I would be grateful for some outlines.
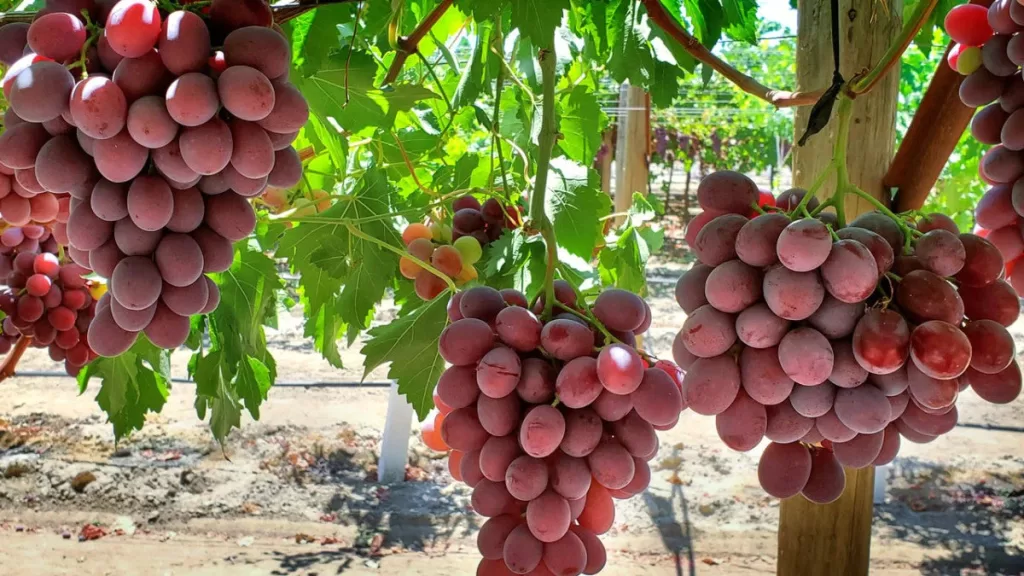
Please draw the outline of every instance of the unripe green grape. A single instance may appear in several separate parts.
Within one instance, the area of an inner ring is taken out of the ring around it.
[[[452,231],[451,227],[440,223],[434,223],[430,225],[430,230],[434,241],[440,243],[450,243],[452,239]]]
[[[471,236],[462,236],[454,242],[454,246],[462,256],[464,263],[472,265],[479,261],[482,255],[482,249],[478,240]]]
[[[982,64],[982,53],[980,47],[968,47],[963,49],[957,62],[957,71],[964,76],[969,75],[979,69]]]

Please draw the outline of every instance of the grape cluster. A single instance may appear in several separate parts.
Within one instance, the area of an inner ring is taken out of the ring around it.
[[[990,240],[998,249],[1006,263],[1005,275],[1019,296],[1024,294],[1024,266],[1019,265],[1024,255],[1024,128],[1024,79],[1019,66],[1024,63],[1024,7],[1015,0],[997,0],[988,7],[967,4],[954,7],[948,14],[945,21],[946,29],[956,43],[946,59],[950,67],[966,76],[960,87],[960,99],[967,106],[981,108],[972,120],[971,133],[976,140],[991,147],[984,155],[979,167],[981,176],[991,187],[977,204],[975,212],[977,234]]]
[[[480,286],[454,294],[448,308],[451,323],[440,335],[439,352],[450,365],[435,387],[440,411],[425,428],[424,440],[434,449],[451,449],[448,465],[454,477],[473,487],[472,504],[476,512],[489,518],[480,531],[477,544],[483,557],[477,574],[597,574],[605,564],[605,551],[597,536],[610,530],[614,517],[614,498],[629,498],[646,489],[651,477],[649,463],[659,449],[656,431],[674,427],[683,408],[678,368],[665,361],[650,368],[635,347],[635,335],[646,331],[651,321],[651,310],[640,297],[620,289],[605,290],[588,308],[569,284],[556,281],[557,315],[544,323],[530,309],[523,293]],[[609,333],[595,329],[599,321]]]
[[[696,233],[692,246],[699,262],[676,283],[676,299],[688,316],[673,345],[674,358],[686,373],[683,383],[684,402],[696,413],[715,416],[719,437],[733,450],[750,451],[766,437],[770,442],[760,461],[757,472],[764,491],[781,499],[801,493],[818,504],[836,500],[846,487],[843,466],[856,468],[889,463],[898,454],[901,437],[922,444],[950,431],[957,422],[956,397],[968,385],[987,402],[1007,403],[1021,392],[1021,371],[1015,360],[1015,343],[1006,328],[1019,317],[1019,301],[1011,286],[999,277],[1004,264],[996,246],[977,235],[960,234],[950,218],[934,214],[912,225],[879,213],[866,213],[839,230],[822,219],[771,212],[749,219],[745,215],[758,193],[755,184],[740,173],[724,171],[709,175],[698,186],[698,200],[705,209],[719,212]],[[795,188],[780,195],[776,204],[786,211],[797,207],[806,192]],[[809,199],[807,207],[813,212],[818,201]],[[821,213],[825,220],[834,221],[834,214]]]
[[[129,349],[141,331],[158,347],[179,347],[189,334],[189,315],[212,312],[219,302],[218,287],[206,274],[228,270],[234,257],[232,245],[251,234],[257,221],[249,199],[261,195],[268,186],[287,188],[300,181],[303,165],[291,144],[309,116],[304,96],[288,80],[292,50],[280,31],[272,28],[267,2],[215,1],[204,9],[210,21],[191,11],[161,12],[152,0],[121,0],[114,2],[52,0],[27,29],[0,28],[0,57],[10,66],[1,84],[11,106],[5,114],[5,132],[0,137],[0,164],[15,175],[9,195],[0,201],[0,215],[13,224],[54,216],[53,234],[75,262],[110,280],[110,308],[99,311],[92,326],[94,350],[102,356],[115,356]],[[63,205],[55,195],[67,195],[67,220],[58,216]],[[44,212],[33,207],[38,198],[46,198]],[[25,200],[22,190],[41,194]],[[106,23],[101,27],[92,24],[94,17]]]
[[[400,273],[407,279],[414,280],[416,294],[424,300],[430,301],[446,289],[447,284],[443,279],[419,265],[416,260],[427,263],[461,285],[476,279],[479,275],[474,266],[481,258],[483,246],[498,238],[504,230],[520,226],[519,208],[515,205],[503,206],[496,198],[490,198],[482,204],[472,195],[466,195],[454,200],[452,208],[454,213],[452,227],[438,221],[431,224],[412,223],[403,230],[402,235],[407,251],[413,258],[401,257],[400,262]]]
[[[49,232],[40,226],[27,226],[23,228],[9,227],[0,236],[0,274],[6,287],[0,293],[0,309],[5,315],[0,343],[0,355],[10,351],[13,341],[23,336],[32,338],[32,346],[39,348],[48,348],[50,357],[55,361],[63,361],[68,374],[75,376],[81,368],[97,356],[90,346],[88,335],[92,320],[98,308],[95,296],[103,291],[103,285],[86,279],[87,269],[72,262],[61,262],[56,254],[57,246]]]

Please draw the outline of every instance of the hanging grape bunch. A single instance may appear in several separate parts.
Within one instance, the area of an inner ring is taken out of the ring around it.
[[[960,99],[966,106],[980,108],[971,123],[971,135],[980,142],[992,146],[981,159],[980,172],[982,179],[991,186],[978,203],[975,214],[978,235],[986,238],[997,247],[1005,262],[1005,275],[1018,295],[1024,295],[1024,266],[1018,266],[1024,253],[1024,237],[1020,226],[1024,212],[1024,155],[1024,78],[1019,67],[1024,61],[1024,7],[1015,0],[997,0],[988,8],[977,5],[963,5],[953,8],[945,19],[946,30],[956,43],[949,53],[947,61],[951,68],[966,76],[960,86]]]
[[[455,200],[452,206],[452,226],[439,220],[429,224],[417,223],[409,224],[401,233],[409,256],[400,259],[400,272],[406,278],[414,281],[416,294],[424,300],[430,301],[446,289],[448,283],[433,272],[422,267],[416,260],[431,266],[454,281],[460,286],[477,278],[479,274],[474,266],[481,258],[483,247],[500,237],[504,230],[518,227],[521,221],[519,208],[514,205],[504,206],[495,198],[489,198],[482,204],[472,195],[467,194]]]
[[[228,270],[233,260],[232,243],[245,239],[255,228],[255,214],[249,200],[271,186],[288,189],[301,179],[302,164],[291,144],[309,116],[304,96],[287,80],[292,55],[287,40],[272,26],[272,13],[266,3],[216,0],[205,9],[210,21],[186,8],[162,13],[151,0],[125,0],[103,3],[86,0],[75,4],[84,14],[70,14],[54,9],[58,2],[50,2],[28,28],[0,27],[0,54],[10,66],[2,85],[10,104],[0,142],[0,161],[26,189],[69,196],[67,224],[57,220],[52,235],[67,246],[71,259],[110,281],[110,306],[99,309],[90,330],[93,349],[102,356],[115,356],[130,348],[141,331],[160,348],[178,348],[189,334],[189,315],[212,312],[220,300],[217,286],[206,274]],[[0,215],[10,223],[25,219],[24,201],[11,207],[0,203]],[[224,49],[213,51],[211,37]]]
[[[866,213],[842,229],[812,216],[819,203],[797,188],[783,193],[776,202],[781,209],[750,218],[745,215],[758,197],[757,185],[740,173],[725,171],[710,174],[698,186],[698,202],[717,215],[696,232],[691,245],[699,262],[679,279],[675,297],[688,316],[673,345],[674,358],[686,373],[683,384],[684,404],[697,413],[715,417],[719,436],[730,449],[749,452],[765,438],[771,441],[760,460],[757,476],[766,492],[781,499],[799,494],[816,503],[836,501],[846,487],[843,466],[855,468],[890,463],[899,452],[901,438],[924,444],[952,430],[958,418],[956,399],[967,386],[987,402],[1009,403],[1021,392],[1021,371],[1015,360],[1015,343],[1006,328],[1019,318],[1019,301],[1011,285],[1000,278],[1004,263],[997,247],[977,235],[959,233],[951,219],[935,213],[914,224],[894,214]],[[836,214],[822,213],[831,223]]]
[[[72,262],[61,262],[57,255],[58,245],[45,227],[38,225],[29,225],[24,227],[8,226],[0,235],[0,272],[5,288],[0,291],[0,308],[5,314],[0,342],[0,354],[7,354],[16,340],[22,337],[31,338],[31,345],[38,348],[48,348],[53,361],[64,362],[66,371],[73,376],[86,364],[97,356],[88,344],[87,333],[97,306],[95,298],[104,292],[104,285],[83,278],[89,270]]]
[[[649,463],[659,449],[656,431],[674,427],[684,407],[678,382],[678,368],[665,361],[650,367],[635,347],[635,335],[645,332],[651,323],[651,310],[639,296],[619,289],[605,290],[589,305],[567,282],[556,280],[554,316],[546,323],[530,310],[526,297],[521,292],[480,286],[455,294],[447,308],[451,324],[440,334],[439,353],[450,365],[437,382],[436,393],[440,401],[440,439],[424,437],[436,449],[451,449],[449,464],[454,477],[473,487],[472,504],[475,512],[490,519],[481,528],[477,544],[483,557],[477,574],[596,574],[604,567],[606,552],[597,536],[610,530],[614,519],[614,499],[634,497],[646,488],[651,478]],[[544,297],[540,297],[535,310],[542,310]]]

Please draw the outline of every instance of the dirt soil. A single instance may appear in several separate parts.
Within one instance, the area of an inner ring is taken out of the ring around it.
[[[133,575],[138,574],[383,574],[441,576],[476,573],[475,535],[481,520],[469,511],[469,491],[449,478],[444,461],[413,437],[406,482],[388,487],[376,483],[376,463],[387,400],[387,388],[274,388],[258,422],[249,421],[221,448],[194,414],[190,384],[176,383],[168,405],[141,433],[116,445],[90,390],[80,397],[71,378],[18,377],[0,383],[0,572],[7,574]],[[967,391],[961,398],[959,427],[930,445],[905,444],[898,460],[890,467],[884,502],[875,507],[871,575],[937,575],[1024,574],[1024,399],[1008,406],[990,406]],[[616,525],[604,539],[609,551],[608,576],[774,574],[779,503],[758,488],[755,468],[761,448],[742,454],[727,451],[717,437],[713,419],[686,412],[675,430],[664,433],[651,486],[642,496],[618,503]],[[346,369],[337,371],[318,358],[302,337],[301,316],[282,311],[281,328],[270,335],[282,378],[292,381],[358,381],[362,371],[357,344],[345,353]],[[673,283],[685,266],[670,253],[650,273],[655,323],[645,345],[656,354],[669,358],[672,338],[684,319],[672,296]],[[20,367],[24,371],[57,369],[44,354],[31,350]],[[183,378],[188,354],[176,353],[173,374]],[[1024,323],[1014,327],[1019,349],[1024,350]],[[378,370],[368,380],[383,381],[386,376]],[[377,320],[386,322],[391,312],[384,309]]]

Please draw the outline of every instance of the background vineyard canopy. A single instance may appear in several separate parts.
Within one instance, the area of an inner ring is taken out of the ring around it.
[[[215,276],[223,301],[214,314],[193,318],[188,369],[196,384],[195,410],[221,442],[241,422],[243,411],[256,420],[277,375],[275,361],[267,348],[265,328],[276,328],[279,307],[302,306],[306,335],[329,364],[342,367],[339,340],[351,345],[365,333],[366,374],[383,364],[422,419],[433,406],[432,390],[444,366],[436,345],[447,318],[448,291],[426,303],[398,273],[402,228],[409,222],[450,219],[451,199],[470,191],[524,207],[537,175],[542,96],[538,51],[553,48],[558,58],[555,97],[558,132],[545,206],[558,240],[558,274],[592,295],[603,285],[646,293],[645,263],[664,243],[655,219],[663,209],[656,197],[637,196],[620,226],[606,228],[613,206],[592,166],[612,120],[602,109],[623,81],[648,90],[655,113],[655,126],[698,142],[697,154],[672,154],[688,170],[697,157],[707,167],[760,171],[786,163],[784,142],[793,142],[792,114],[742,92],[696,59],[665,31],[648,20],[644,3],[636,0],[365,0],[320,6],[281,26],[293,44],[292,80],[308,100],[312,116],[294,146],[313,149],[302,183],[289,193],[294,207],[308,206],[316,190],[330,193],[332,207],[314,216],[297,216],[294,209],[276,215],[263,205],[254,237],[237,245],[232,269]],[[766,85],[786,89],[795,84],[795,32],[759,18],[756,0],[660,0],[660,5],[706,47]],[[119,358],[97,360],[79,374],[80,391],[99,384],[96,398],[120,438],[143,427],[147,413],[160,412],[170,393],[170,355],[142,339]],[[545,245],[528,223],[488,245],[477,268],[480,282],[497,288],[514,287],[532,296],[540,290],[545,272]],[[905,129],[947,41],[938,26],[955,2],[942,0],[903,61],[899,126]],[[967,211],[981,192],[975,176],[981,148],[964,136],[931,201],[969,226]],[[378,305],[392,297],[399,310],[396,320],[371,327]],[[0,8],[32,11],[43,2],[0,0]],[[285,269],[294,274],[294,285],[282,280]]]

